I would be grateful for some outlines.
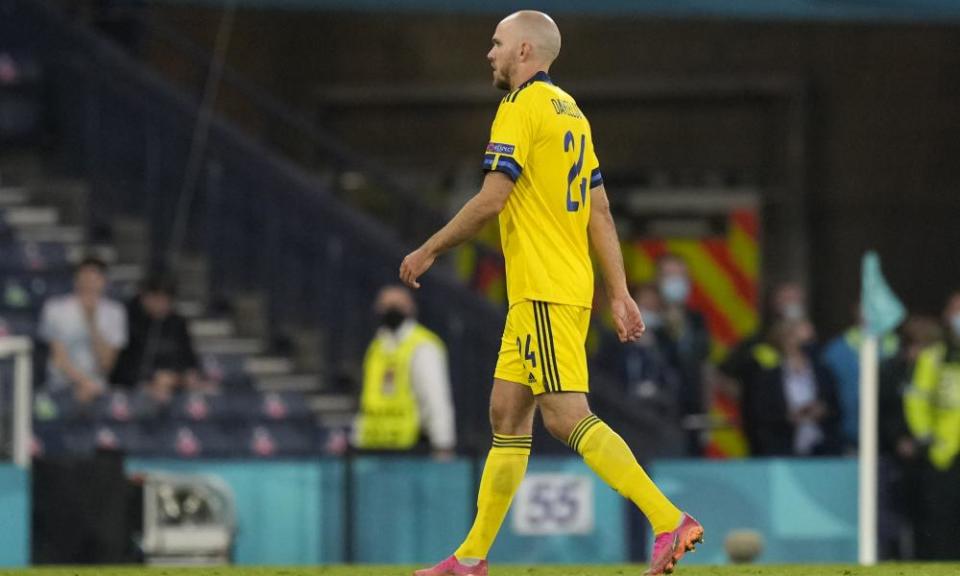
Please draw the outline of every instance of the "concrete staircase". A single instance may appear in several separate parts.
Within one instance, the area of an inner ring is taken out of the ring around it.
[[[179,290],[178,310],[187,317],[197,351],[206,364],[223,364],[227,358],[263,392],[296,392],[304,395],[321,426],[339,427],[347,424],[356,408],[352,396],[330,392],[324,376],[320,332],[314,328],[299,328],[290,330],[291,354],[276,354],[269,340],[269,320],[263,298],[257,293],[237,294],[229,304],[230,314],[214,314],[208,308],[209,264],[206,255],[188,254],[182,257],[176,272]],[[15,239],[22,243],[58,243],[66,246],[69,261],[74,264],[89,255],[95,255],[109,263],[113,296],[124,299],[133,297],[148,268],[150,232],[146,222],[127,216],[117,218],[112,224],[112,244],[90,244],[87,233],[87,202],[90,194],[86,182],[66,179],[52,180],[45,175],[42,158],[29,154],[0,157],[0,210]]]

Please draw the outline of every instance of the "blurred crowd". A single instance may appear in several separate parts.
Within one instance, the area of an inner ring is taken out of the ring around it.
[[[614,375],[626,396],[657,405],[664,445],[675,447],[666,456],[702,456],[711,435],[723,430],[742,433],[750,457],[842,456],[855,454],[859,444],[860,365],[859,350],[864,337],[858,302],[851,307],[851,325],[841,333],[822,340],[809,316],[807,293],[799,282],[784,282],[771,288],[760,328],[732,348],[719,363],[710,361],[710,335],[703,316],[689,305],[692,283],[683,259],[669,254],[658,260],[656,281],[636,287],[634,293],[648,328],[640,342],[622,346],[604,337],[593,360]],[[951,536],[960,533],[960,427],[960,290],[947,297],[941,317],[909,316],[896,332],[880,337],[879,420],[881,510],[880,515],[881,552],[888,558],[946,559],[960,557]],[[718,396],[733,400],[739,417],[721,418],[709,409]],[[680,436],[686,441],[671,444],[668,439]]]

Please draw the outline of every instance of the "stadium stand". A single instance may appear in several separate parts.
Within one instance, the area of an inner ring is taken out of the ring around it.
[[[309,174],[221,118],[213,118],[195,189],[183,185],[198,106],[191,97],[142,67],[120,48],[49,7],[29,0],[6,0],[5,38],[31,57],[43,71],[45,97],[36,101],[57,144],[3,150],[0,233],[13,240],[0,253],[5,316],[18,333],[35,334],[36,313],[46,297],[70,290],[70,264],[92,252],[111,262],[112,296],[126,301],[154,262],[168,263],[179,212],[186,215],[182,252],[174,263],[179,285],[179,310],[187,318],[207,375],[219,382],[220,395],[204,399],[205,407],[185,397],[165,412],[148,411],[136,395],[112,394],[94,411],[77,412],[68,399],[37,394],[37,450],[45,454],[88,452],[98,447],[117,447],[142,455],[280,456],[323,452],[326,433],[349,426],[361,356],[374,322],[368,306],[378,288],[394,280],[405,242],[397,238],[432,226],[441,213],[411,201],[404,212],[390,211],[396,222],[377,221],[340,201],[337,187],[356,175],[373,186],[402,194],[381,169],[319,135],[334,178]],[[449,271],[438,274],[421,292],[421,318],[448,342],[451,365],[457,367],[454,395],[463,451],[484,450],[489,436],[484,406],[490,387],[489,374],[502,325],[502,311],[458,282]],[[641,437],[649,433],[630,410],[601,395],[594,402]],[[277,422],[256,407],[277,406],[280,398],[290,415]],[[206,409],[209,415],[199,422],[190,414]],[[224,81],[242,86],[242,80],[227,75]],[[292,115],[272,104],[275,115]]]
[[[325,196],[278,158],[256,161],[260,149],[228,126],[217,125],[198,200],[208,208],[191,212],[191,229],[209,231],[208,238],[188,238],[188,255],[180,260],[181,312],[190,318],[190,327],[207,374],[220,383],[220,394],[180,398],[166,410],[158,410],[138,395],[113,392],[90,410],[79,409],[69,396],[52,396],[42,391],[43,371],[38,368],[35,416],[37,454],[87,454],[98,448],[117,448],[142,455],[278,456],[321,453],[325,429],[347,425],[353,410],[352,397],[330,390],[331,375],[322,351],[276,346],[284,319],[322,317],[330,333],[355,332],[359,347],[363,331],[342,311],[362,309],[363,290],[372,291],[388,274],[382,245],[365,247],[364,267],[340,272],[354,275],[357,290],[333,290],[331,265],[344,268],[358,234],[349,232],[354,225],[369,230],[372,224],[322,209]],[[97,254],[112,264],[112,296],[125,300],[134,294],[138,283],[167,240],[183,170],[179,165],[188,139],[176,138],[191,127],[196,108],[183,97],[136,68],[116,49],[89,32],[66,22],[56,12],[31,2],[5,2],[4,38],[35,63],[52,98],[39,98],[40,89],[16,93],[70,143],[62,147],[30,146],[43,138],[41,123],[33,120],[29,138],[5,143],[0,159],[0,310],[7,332],[35,336],[38,311],[46,298],[71,290],[71,265],[87,254]],[[335,356],[350,338],[310,338],[310,321],[298,328],[307,343],[325,344]],[[318,222],[337,221],[339,235],[312,236]],[[130,83],[116,90],[94,80],[119,75]],[[87,85],[85,111],[72,104],[80,85]],[[261,222],[267,203],[280,203],[279,215]],[[113,138],[100,140],[89,129],[92,116],[98,119],[100,135],[108,131]],[[379,279],[368,278],[367,262],[381,261]],[[168,121],[147,117],[148,105],[157,105]],[[300,286],[290,285],[290,278],[315,269]],[[58,42],[39,45],[35,39],[52,35]],[[314,368],[316,372],[297,372],[297,363]],[[328,260],[328,266],[317,266],[317,258]],[[132,145],[147,140],[147,148]]]

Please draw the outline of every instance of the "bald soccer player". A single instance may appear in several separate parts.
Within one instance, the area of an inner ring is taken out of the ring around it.
[[[587,402],[588,378],[585,347],[594,283],[589,246],[597,253],[620,341],[636,341],[645,330],[641,315],[627,288],[621,252],[592,141],[590,125],[572,97],[553,83],[547,71],[560,52],[561,36],[551,17],[536,11],[520,11],[502,20],[495,30],[489,54],[495,87],[508,91],[499,106],[482,166],[486,172],[482,188],[444,227],[402,261],[400,277],[407,286],[419,288],[418,278],[428,270],[438,255],[472,237],[489,220],[498,215],[506,265],[509,308],[495,373],[490,410],[493,439],[480,483],[477,514],[469,534],[454,554],[434,567],[416,572],[416,576],[466,575],[487,576],[486,557],[524,475],[531,446],[534,413],[538,408],[551,435],[569,444],[604,481],[638,506],[651,522],[656,537],[649,575],[670,573],[683,554],[703,539],[703,526],[674,506],[651,481],[620,436],[591,412]]]

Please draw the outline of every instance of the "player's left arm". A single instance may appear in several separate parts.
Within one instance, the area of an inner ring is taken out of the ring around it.
[[[487,173],[480,191],[466,203],[450,221],[419,248],[405,257],[400,268],[400,278],[410,288],[420,288],[418,278],[431,267],[437,256],[476,235],[488,221],[495,217],[502,211],[513,188],[514,182],[507,174],[497,171],[492,171]]]
[[[645,328],[640,312],[627,287],[624,265],[617,232],[604,186],[601,184],[591,189],[590,206],[590,216],[588,228],[591,244],[598,258],[604,280],[620,342],[635,341],[642,335]]]

